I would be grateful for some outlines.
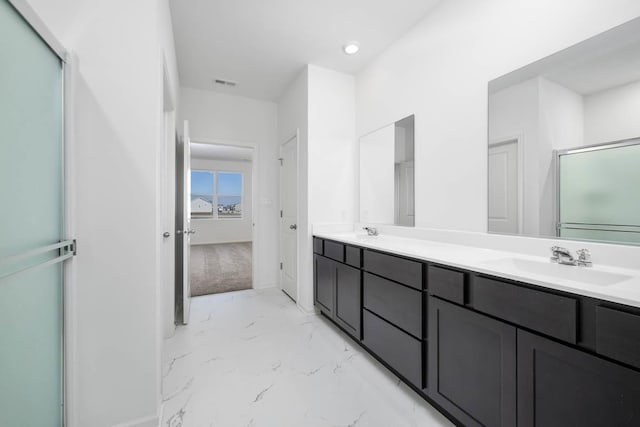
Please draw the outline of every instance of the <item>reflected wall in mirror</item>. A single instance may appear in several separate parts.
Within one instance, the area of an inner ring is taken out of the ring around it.
[[[414,198],[414,116],[412,115],[361,137],[360,142],[360,222],[409,226],[415,226]]]
[[[489,82],[488,211],[488,232],[566,238],[632,244],[640,244],[640,17],[620,26]]]

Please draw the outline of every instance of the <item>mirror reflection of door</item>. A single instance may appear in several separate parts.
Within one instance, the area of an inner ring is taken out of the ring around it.
[[[519,196],[518,173],[518,140],[512,140],[490,145],[488,156],[488,171],[489,189],[488,200],[489,232],[506,233],[519,233]]]

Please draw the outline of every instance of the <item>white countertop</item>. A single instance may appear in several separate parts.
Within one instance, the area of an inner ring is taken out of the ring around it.
[[[548,257],[539,256],[439,242],[415,238],[400,237],[391,235],[368,236],[364,234],[349,232],[317,232],[313,234],[319,237],[408,257],[441,264],[532,284],[548,288],[577,294],[640,308],[640,270],[598,265],[595,259],[593,267],[568,266],[551,263]]]

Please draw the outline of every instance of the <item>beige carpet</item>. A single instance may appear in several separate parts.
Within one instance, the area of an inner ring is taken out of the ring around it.
[[[252,282],[252,242],[242,242],[240,243],[233,243],[202,245],[191,246],[191,269],[190,274],[191,296],[205,295],[247,289],[251,288]]]

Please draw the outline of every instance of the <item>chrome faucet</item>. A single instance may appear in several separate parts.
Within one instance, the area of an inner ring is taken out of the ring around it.
[[[561,247],[557,246],[553,246],[551,249],[552,252],[551,261],[559,264],[570,265],[576,265],[575,260],[568,249]]]
[[[363,227],[363,230],[366,230],[369,237],[370,236],[376,236],[378,235],[378,231],[376,228],[372,227]]]
[[[577,251],[578,258],[576,260],[568,249],[557,246],[553,246],[551,249],[552,253],[550,260],[552,262],[565,265],[578,266],[588,267],[592,266],[591,255],[588,249],[582,249]]]

